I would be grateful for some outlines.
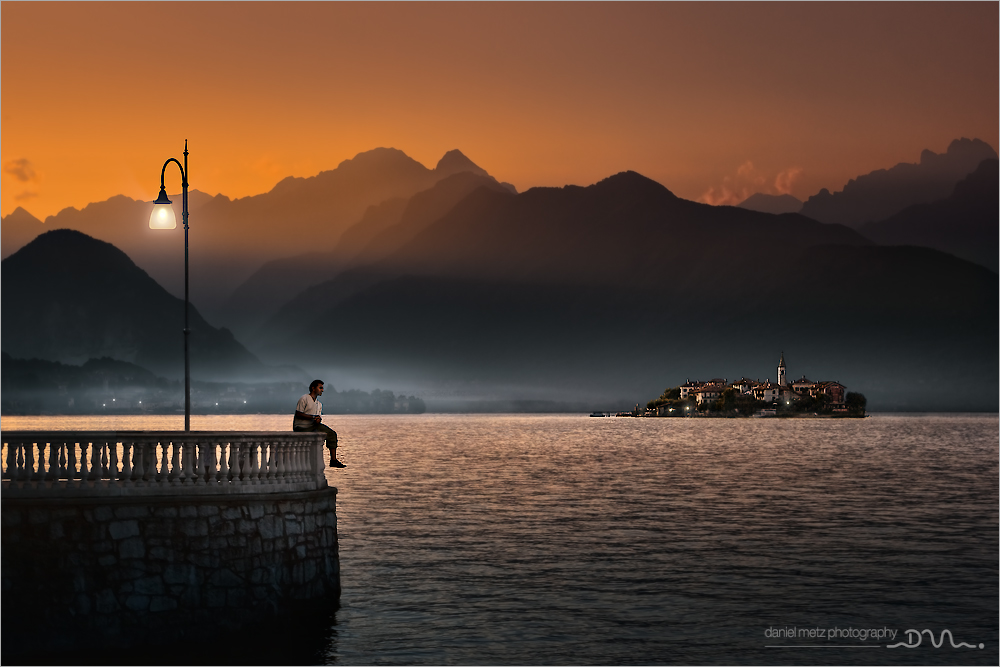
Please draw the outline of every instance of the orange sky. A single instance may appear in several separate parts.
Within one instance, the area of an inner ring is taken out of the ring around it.
[[[657,180],[684,198],[734,202],[753,192],[788,192],[804,199],[822,187],[839,190],[850,177],[902,161],[916,162],[923,147],[942,153],[951,140],[965,135],[998,146],[998,3],[677,4],[673,3],[365,4],[317,3],[81,3],[5,2],[2,11],[2,214],[22,205],[39,218],[118,194],[153,200],[162,163],[191,143],[191,187],[238,198],[266,191],[285,175],[311,176],[374,146],[397,147],[431,168],[448,149],[458,148],[490,173],[523,189],[539,185],[587,184],[629,168]],[[171,171],[167,190],[179,191],[179,175]]]

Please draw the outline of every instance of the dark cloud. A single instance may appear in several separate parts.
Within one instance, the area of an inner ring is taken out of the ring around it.
[[[10,160],[5,163],[3,168],[5,173],[10,174],[22,182],[29,182],[37,180],[37,175],[31,162],[26,157],[14,160]]]
[[[14,197],[15,201],[26,201],[38,197],[39,193],[25,190]]]

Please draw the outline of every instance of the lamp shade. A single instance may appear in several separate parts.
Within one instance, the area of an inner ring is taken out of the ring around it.
[[[165,190],[161,187],[160,194],[154,205],[149,221],[149,227],[152,229],[172,229],[176,228],[176,219],[170,201],[167,196]]]

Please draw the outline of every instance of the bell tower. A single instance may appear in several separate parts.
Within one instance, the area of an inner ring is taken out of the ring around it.
[[[786,386],[786,365],[782,351],[777,370],[777,384],[780,386]]]

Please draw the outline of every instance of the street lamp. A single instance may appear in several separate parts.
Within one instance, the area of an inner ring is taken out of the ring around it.
[[[187,158],[188,154],[187,141],[185,139],[184,162],[183,166],[176,158],[170,158],[165,162],[161,171],[161,184],[159,196],[155,202],[149,221],[149,228],[154,229],[176,229],[176,219],[164,186],[165,171],[170,162],[175,163],[181,171],[182,181],[182,220],[184,227],[184,246],[185,250],[184,269],[184,296],[185,300],[184,317],[184,360],[185,382],[185,414],[184,431],[190,431],[190,377],[189,354],[189,289],[188,266],[188,178]]]

